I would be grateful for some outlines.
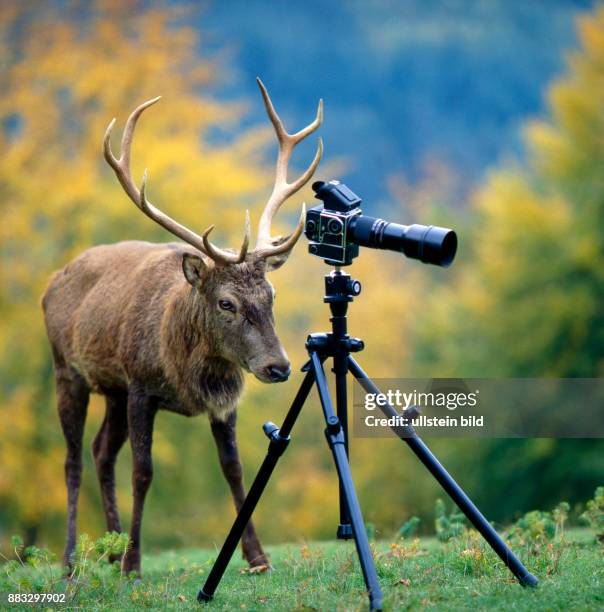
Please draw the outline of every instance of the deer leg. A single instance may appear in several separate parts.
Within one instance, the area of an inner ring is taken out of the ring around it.
[[[242,467],[239,456],[236,440],[236,413],[232,412],[226,421],[210,420],[211,428],[217,447],[220,462],[223,472],[231,490],[237,512],[240,510],[246,495],[243,483]],[[269,561],[260,543],[251,519],[242,534],[242,542],[243,556],[251,566],[269,565]]]
[[[65,477],[67,488],[67,535],[63,559],[63,565],[71,572],[72,566],[72,556],[76,541],[76,528],[77,508],[82,469],[82,441],[90,391],[83,379],[70,369],[63,367],[56,369],[55,373],[58,411],[63,432],[66,441],[67,449],[65,464]]]
[[[133,459],[133,474],[132,478],[133,494],[133,506],[129,545],[122,561],[122,573],[126,575],[133,571],[140,575],[140,563],[141,559],[140,546],[140,537],[144,500],[152,480],[153,470],[151,451],[154,419],[157,411],[157,402],[151,398],[138,386],[134,385],[129,389],[128,402],[128,427]]]
[[[115,493],[115,465],[118,454],[128,436],[127,399],[127,395],[118,395],[106,396],[106,414],[100,429],[92,444],[92,449],[101,490],[102,497],[108,531],[122,533]],[[110,555],[108,562],[112,563],[121,560],[121,556]]]

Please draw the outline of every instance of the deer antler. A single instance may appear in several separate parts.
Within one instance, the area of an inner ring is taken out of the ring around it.
[[[313,160],[305,172],[292,183],[287,183],[287,171],[292,152],[296,145],[320,126],[322,121],[323,109],[322,100],[319,101],[316,117],[312,123],[295,134],[289,134],[285,129],[281,120],[276,112],[266,89],[261,80],[257,77],[257,82],[263,97],[267,113],[274,127],[279,144],[279,150],[276,167],[276,173],[274,187],[271,195],[260,218],[257,241],[254,253],[259,257],[264,258],[281,254],[289,251],[295,244],[301,235],[304,227],[305,219],[305,208],[303,204],[300,219],[295,230],[285,240],[271,239],[271,224],[274,216],[282,204],[292,195],[301,189],[310,179],[314,173],[321,159],[323,148],[322,141],[319,137],[317,150]]]
[[[135,127],[138,120],[143,111],[157,102],[161,97],[157,97],[146,102],[137,107],[128,118],[123,133],[119,158],[115,157],[111,150],[110,137],[116,118],[112,120],[107,129],[104,139],[104,158],[113,169],[120,183],[129,197],[142,212],[168,231],[191,245],[214,260],[216,264],[224,265],[234,263],[240,263],[245,259],[249,245],[250,233],[249,213],[246,211],[245,234],[243,242],[238,255],[214,246],[209,240],[208,236],[215,226],[211,226],[200,236],[174,220],[150,203],[146,196],[146,189],[148,174],[145,169],[140,191],[131,177],[130,165],[131,147]]]

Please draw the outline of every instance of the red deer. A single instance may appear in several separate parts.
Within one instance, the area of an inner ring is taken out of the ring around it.
[[[64,564],[70,568],[76,539],[76,515],[82,468],[82,441],[89,394],[95,392],[105,396],[106,414],[92,447],[109,532],[122,531],[115,496],[115,465],[118,452],[129,436],[133,458],[133,505],[129,547],[122,560],[122,573],[140,572],[141,524],[144,502],[153,474],[151,450],[154,416],[162,409],[189,416],[207,413],[223,471],[238,511],[245,497],[235,431],[237,402],[242,390],[244,369],[268,384],[287,380],[291,365],[278,338],[272,313],[274,292],[265,274],[283,265],[304,229],[304,207],[296,230],[286,237],[271,237],[271,221],[282,204],[309,181],[322,157],[322,140],[308,169],[292,183],[287,180],[288,165],[295,145],[318,128],[323,118],[321,101],[314,121],[296,134],[287,133],[261,81],[257,80],[279,143],[274,189],[260,217],[256,247],[249,251],[250,223],[246,212],[245,237],[239,251],[217,248],[208,238],[213,225],[199,235],[170,218],[147,199],[146,172],[139,190],[130,173],[131,145],[136,124],[142,112],[160,99],[149,100],[134,110],[125,124],[119,159],[111,152],[110,137],[115,118],[108,127],[104,142],[104,155],[130,199],[143,213],[184,242],[162,244],[134,241],[92,247],[54,274],[42,301],[54,365],[59,416],[67,446],[65,469],[68,514]],[[251,522],[242,539],[243,556],[252,567],[269,563]]]

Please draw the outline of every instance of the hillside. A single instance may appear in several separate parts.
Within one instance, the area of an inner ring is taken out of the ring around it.
[[[248,122],[257,124],[265,121],[253,78],[261,74],[285,117],[301,125],[311,116],[318,96],[325,98],[325,123],[323,129],[327,159],[345,156],[349,169],[344,177],[367,201],[369,206],[387,193],[386,179],[394,173],[404,173],[413,179],[420,175],[427,159],[437,159],[458,172],[466,183],[473,183],[489,166],[506,157],[520,154],[520,123],[544,110],[543,90],[563,68],[566,54],[575,46],[575,18],[593,5],[587,0],[558,0],[547,2],[448,2],[415,0],[402,3],[391,0],[361,2],[310,0],[304,3],[235,0],[227,3],[211,2],[198,19],[204,50],[218,52],[222,85],[214,91],[218,98],[252,100]]]

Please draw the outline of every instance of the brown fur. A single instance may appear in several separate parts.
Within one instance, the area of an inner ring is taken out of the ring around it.
[[[135,241],[91,248],[53,275],[43,299],[46,326],[54,358],[59,414],[67,443],[66,476],[68,491],[68,531],[64,560],[69,566],[75,543],[75,524],[81,472],[81,445],[89,393],[94,391],[106,396],[106,416],[92,446],[109,530],[121,531],[116,505],[114,467],[117,453],[129,435],[133,452],[133,481],[134,503],[129,549],[122,562],[123,572],[140,571],[140,527],[145,496],[152,478],[151,450],[153,422],[157,410],[165,409],[191,417],[204,412],[209,416],[223,469],[238,509],[245,496],[235,438],[235,409],[242,389],[244,368],[268,383],[275,371],[289,372],[289,363],[275,332],[272,310],[273,290],[265,275],[272,263],[249,254],[242,264],[218,266],[185,244],[153,244]],[[268,562],[251,523],[242,541],[245,558],[254,565]],[[220,300],[233,303],[236,313],[221,308]],[[273,266],[283,263],[283,256]]]

